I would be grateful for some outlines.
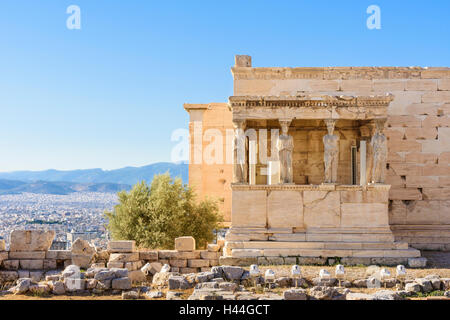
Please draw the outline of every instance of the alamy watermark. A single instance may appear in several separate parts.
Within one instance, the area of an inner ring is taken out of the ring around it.
[[[381,10],[379,6],[377,5],[371,5],[367,8],[366,13],[371,15],[367,18],[366,25],[369,30],[377,29],[381,29]]]
[[[80,30],[81,28],[81,10],[79,6],[75,5],[71,5],[67,7],[66,12],[66,13],[71,15],[66,19],[66,27],[70,30]]]

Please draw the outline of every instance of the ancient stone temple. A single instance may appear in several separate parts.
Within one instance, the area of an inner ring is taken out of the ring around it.
[[[244,130],[254,129],[255,136],[249,138],[250,144],[241,143],[242,152],[235,152],[235,157],[241,153],[251,158],[259,158],[248,154],[269,146],[258,144],[258,131],[276,132],[280,128],[282,133],[276,139],[276,151],[270,158],[272,162],[278,162],[273,166],[259,162],[253,164],[260,170],[248,170],[253,165],[243,166],[239,160],[235,160],[234,181],[232,185],[232,225],[226,237],[226,254],[234,258],[275,257],[308,257],[383,258],[401,260],[421,256],[418,250],[409,248],[406,242],[395,242],[389,223],[389,185],[384,183],[386,162],[387,146],[383,130],[389,104],[396,98],[392,95],[376,96],[348,96],[312,95],[281,96],[232,96],[228,100],[237,129],[236,135],[245,137]],[[266,169],[266,176],[276,177],[257,184],[256,172]],[[305,154],[306,160],[293,167],[293,154]],[[253,137],[257,148],[248,149]]]
[[[420,257],[419,249],[450,249],[450,197],[448,181],[450,177],[449,157],[450,153],[450,68],[395,67],[289,68],[254,68],[250,56],[237,56],[233,69],[234,93],[227,103],[203,104],[186,104],[185,108],[190,114],[191,150],[189,182],[201,195],[215,196],[222,200],[221,209],[230,225],[226,238],[225,253],[229,262],[275,261],[281,259],[310,259],[314,262],[338,257],[349,263],[404,263],[410,258]],[[202,159],[201,148],[208,149],[210,140],[201,139],[212,127],[223,133],[222,152],[233,162],[209,163],[194,160]]]

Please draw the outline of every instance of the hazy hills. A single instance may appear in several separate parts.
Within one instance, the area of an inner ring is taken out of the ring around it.
[[[24,192],[46,194],[65,194],[84,191],[95,192],[116,192],[122,190],[129,190],[131,186],[140,181],[144,180],[148,183],[152,181],[154,175],[169,172],[172,177],[181,177],[185,184],[188,180],[188,164],[160,163],[155,163],[141,167],[129,167],[113,170],[92,169],[63,171],[57,170],[33,171],[20,171],[4,173],[0,173],[0,194],[15,194]]]

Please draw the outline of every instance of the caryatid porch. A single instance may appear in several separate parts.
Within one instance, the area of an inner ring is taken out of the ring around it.
[[[386,167],[387,143],[383,130],[389,104],[393,99],[393,95],[360,97],[340,96],[257,97],[241,96],[230,97],[229,102],[235,126],[234,151],[234,182],[232,186],[232,226],[226,236],[226,257],[222,259],[228,263],[239,262],[270,261],[285,257],[313,258],[342,257],[348,263],[405,263],[407,259],[420,256],[420,251],[408,248],[408,244],[395,242],[389,224],[388,210],[390,185],[384,184],[384,172]]]

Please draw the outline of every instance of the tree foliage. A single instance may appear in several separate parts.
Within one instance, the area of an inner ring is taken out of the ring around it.
[[[205,247],[207,243],[212,241],[214,237],[213,230],[220,227],[221,218],[216,202],[209,199],[197,202],[195,192],[188,186],[183,184],[180,178],[174,179],[173,180],[168,173],[155,176],[150,186],[143,181],[134,185],[130,192],[122,191],[118,193],[119,203],[114,208],[112,212],[105,212],[108,219],[107,227],[113,239],[120,240],[135,240],[139,247],[169,249],[174,248],[174,238],[182,236],[193,236],[196,240],[197,247]]]

